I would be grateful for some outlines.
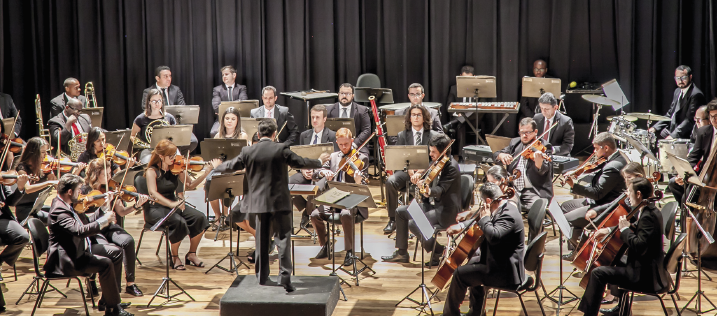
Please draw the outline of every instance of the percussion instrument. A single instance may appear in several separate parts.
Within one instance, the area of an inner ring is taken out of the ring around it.
[[[621,106],[620,105],[620,103],[614,100],[608,98],[604,96],[591,94],[586,94],[588,95],[582,95],[582,98],[592,103],[608,106],[617,107]]]
[[[682,158],[687,158],[688,155],[692,147],[692,145],[688,139],[663,139],[658,141],[658,153],[660,164],[660,171],[663,173],[672,174],[676,174],[677,172],[671,162],[667,157],[667,153],[670,152],[676,156]]]
[[[638,119],[642,119],[650,121],[668,121],[672,120],[668,117],[651,113],[646,113],[635,112],[631,113],[627,113],[627,115],[638,118]]]

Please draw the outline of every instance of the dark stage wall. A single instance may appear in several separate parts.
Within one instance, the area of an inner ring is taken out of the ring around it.
[[[212,87],[221,83],[219,68],[229,63],[237,67],[239,82],[248,86],[249,99],[258,99],[261,87],[270,84],[285,92],[312,88],[335,90],[341,82],[355,82],[360,73],[378,73],[384,87],[395,89],[397,102],[407,102],[406,87],[414,81],[426,86],[426,101],[443,102],[462,64],[473,64],[478,74],[498,76],[498,100],[518,101],[521,76],[530,75],[533,60],[544,57],[549,63],[549,74],[562,78],[564,85],[571,81],[605,82],[616,77],[631,102],[631,110],[665,113],[675,86],[673,76],[675,66],[686,63],[694,68],[694,80],[710,99],[716,95],[715,9],[709,0],[681,1],[613,0],[504,0],[500,1],[338,0],[243,1],[239,0],[0,0],[1,29],[0,34],[0,91],[11,94],[22,113],[24,138],[35,135],[33,100],[36,93],[41,94],[46,122],[51,98],[62,92],[62,81],[68,76],[95,83],[100,106],[105,106],[105,127],[111,130],[128,127],[139,112],[142,90],[154,83],[153,68],[165,64],[173,69],[173,82],[181,88],[188,103],[202,105],[203,113],[194,131],[200,139],[207,136],[213,120],[210,103]],[[281,97],[278,104],[288,104],[299,121],[305,124],[302,103]],[[590,110],[568,104],[568,114]],[[515,135],[514,119],[504,129]]]

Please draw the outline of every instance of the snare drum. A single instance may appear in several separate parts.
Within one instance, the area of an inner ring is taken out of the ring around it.
[[[608,130],[611,134],[620,136],[631,133],[635,130],[636,126],[634,123],[624,119],[620,116],[615,116],[612,120],[610,126]]]
[[[667,154],[669,152],[680,158],[687,158],[688,154],[691,149],[692,145],[688,139],[675,139],[667,140],[663,139],[658,141],[658,152],[661,168],[662,173],[672,174],[676,174],[676,170],[673,166],[670,160],[668,159]]]
[[[655,147],[656,139],[656,135],[653,133],[643,129],[636,129],[632,134],[634,137],[636,139],[646,147],[651,149]]]

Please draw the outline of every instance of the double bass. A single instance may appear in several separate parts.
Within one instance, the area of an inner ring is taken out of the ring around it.
[[[713,157],[708,158],[708,165],[704,165],[700,175],[701,181],[707,186],[699,188],[695,185],[692,186],[687,197],[686,201],[697,221],[702,227],[707,232],[714,236],[717,224],[717,216],[715,208],[715,198],[717,191],[713,188],[717,187],[717,156]],[[701,259],[708,259],[703,261],[703,267],[707,261],[706,266],[713,269],[717,267],[717,243],[710,244],[707,240],[706,236],[702,235],[700,239],[700,245]],[[685,219],[687,238],[687,252],[695,257],[697,253],[698,239],[697,237],[700,232],[692,217],[682,215]],[[698,207],[690,206],[691,205],[697,190],[699,190],[699,197],[696,204]],[[712,155],[716,155],[713,151]]]

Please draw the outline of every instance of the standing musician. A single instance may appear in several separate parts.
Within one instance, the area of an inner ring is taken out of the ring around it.
[[[334,143],[334,148],[337,152],[339,147],[335,144],[336,138],[336,133],[325,126],[328,111],[325,105],[321,104],[317,104],[311,108],[311,118],[312,128],[301,133],[299,139],[301,145],[307,145],[327,143]],[[307,199],[300,195],[293,195],[292,200],[293,204],[298,210],[302,212],[301,227],[306,227],[310,220],[308,211],[313,209],[312,205],[307,204]],[[309,169],[304,169],[289,177],[289,184],[312,184],[313,170]]]
[[[430,140],[439,133],[431,130],[431,118],[427,108],[419,105],[411,105],[405,115],[404,122],[405,130],[398,133],[396,145],[422,145],[427,146]],[[396,228],[395,220],[396,218],[396,209],[398,206],[398,191],[406,189],[406,185],[409,180],[415,185],[421,177],[423,170],[409,170],[406,172],[402,170],[396,170],[393,175],[389,176],[386,182],[386,189],[387,209],[389,217],[389,221],[383,230],[384,234],[391,234]]]
[[[530,97],[521,97],[520,102],[520,112],[518,115],[518,119],[519,121],[526,117],[534,117],[536,113],[541,110],[538,107],[538,98]],[[532,71],[534,77],[539,78],[553,78],[547,75],[548,69],[547,62],[541,59],[537,59],[533,64]],[[518,94],[522,96],[522,93]]]
[[[359,160],[363,162],[363,167],[359,170],[354,170],[353,177],[349,176],[345,170],[337,170],[341,167],[344,167],[343,162],[344,159],[354,155],[356,147],[353,136],[350,130],[346,128],[340,128],[336,133],[336,143],[340,150],[332,153],[329,160],[325,162],[322,169],[318,169],[313,172],[313,177],[318,183],[319,188],[323,191],[328,190],[328,181],[333,181],[351,183],[366,184],[369,160],[365,154],[360,152],[356,154]],[[345,233],[344,240],[346,255],[343,265],[348,266],[353,265],[354,241],[354,219],[357,211],[362,218],[367,219],[369,215],[367,207],[357,207],[350,209],[334,210],[336,209],[320,206],[314,209],[310,216],[312,224],[316,231],[321,248],[315,259],[322,259],[328,257],[328,239],[326,226],[324,221],[330,217],[329,212],[339,211],[342,226]]]
[[[58,183],[58,196],[53,199],[50,214],[48,229],[50,233],[48,251],[44,271],[49,275],[76,276],[98,273],[102,291],[102,297],[98,305],[98,309],[105,309],[105,315],[111,315],[132,316],[121,307],[119,288],[116,278],[115,271],[121,269],[123,255],[121,249],[115,245],[92,243],[90,238],[98,236],[102,230],[116,221],[114,212],[110,211],[100,216],[100,211],[92,215],[87,223],[83,223],[80,217],[85,215],[75,211],[74,207],[79,201],[80,187],[84,181],[77,175],[65,174]]]
[[[262,100],[264,105],[250,111],[250,118],[274,118],[279,129],[283,128],[283,130],[279,131],[278,138],[279,142],[283,142],[284,144],[291,145],[295,142],[298,134],[298,127],[295,122],[294,116],[289,111],[288,107],[282,106],[275,103],[278,98],[276,88],[272,86],[267,86],[262,89]]]
[[[96,159],[107,147],[105,134],[100,127],[94,127],[90,129],[87,138],[86,149],[78,158],[78,162],[88,163],[92,160]],[[111,170],[113,175],[120,171],[120,166],[111,160],[108,160],[108,168]],[[134,164],[134,159],[128,159],[126,163],[127,168],[131,168]]]
[[[144,110],[148,105],[145,101],[151,89],[156,89],[160,91],[161,97],[165,105],[186,105],[183,95],[179,87],[175,85],[172,85],[172,76],[171,69],[167,66],[160,66],[155,69],[155,76],[156,84],[147,88],[143,91],[142,102],[142,109]]]
[[[81,108],[87,107],[87,100],[85,96],[81,95],[81,86],[79,80],[71,77],[66,79],[63,84],[64,89],[64,93],[57,96],[50,101],[51,102],[50,117],[54,117],[58,115],[65,109],[67,105],[69,100],[74,99],[81,101]],[[15,130],[19,132],[19,128]]]
[[[564,156],[569,156],[574,144],[575,132],[572,119],[558,111],[558,100],[549,92],[545,92],[538,100],[539,106],[541,113],[535,114],[534,119],[538,127],[538,134],[544,136],[543,140],[553,145],[553,155]],[[542,134],[555,123],[559,124],[544,135]]]
[[[426,107],[423,103],[423,100],[425,96],[424,89],[422,85],[418,83],[412,83],[408,88],[408,95],[411,105],[419,105],[427,108],[430,114],[431,124],[431,129],[439,133],[443,133],[443,127],[440,120],[440,116],[438,110],[431,108]],[[395,115],[403,115],[407,112],[410,107],[406,108],[395,111]]]
[[[17,116],[18,112],[16,107],[11,96],[7,94],[0,92],[0,120],[13,117],[18,117],[15,124],[14,135],[9,135],[11,139],[17,137],[21,134],[22,121],[21,117]],[[10,131],[4,131],[3,134]]]
[[[675,81],[678,88],[674,91],[671,105],[665,116],[670,117],[672,121],[659,121],[649,128],[649,131],[655,133],[660,139],[688,139],[693,128],[694,123],[693,118],[697,108],[707,103],[705,97],[701,90],[692,82],[692,71],[690,67],[685,65],[679,65],[675,71]]]
[[[126,284],[125,293],[138,297],[144,295],[135,283],[135,265],[136,261],[135,242],[132,236],[124,230],[122,226],[117,223],[113,223],[101,229],[101,234],[97,236],[97,242],[103,244],[111,243],[123,249],[124,257],[125,272]],[[85,184],[80,189],[81,194],[86,195],[94,190],[106,192],[106,185],[111,178],[111,173],[108,165],[100,159],[93,159],[88,165],[86,171]],[[114,212],[117,217],[117,222],[120,222],[123,217],[134,211],[140,210],[140,207],[148,201],[148,196],[143,194],[139,194],[133,207],[129,207],[123,199],[107,197],[106,204],[101,207],[90,207],[85,213],[98,213],[95,217],[103,216],[108,211]],[[122,271],[118,269],[114,271],[116,277],[117,285],[121,286],[121,277]],[[84,224],[89,224],[89,219],[85,216],[79,216],[83,220]]]
[[[663,237],[663,227],[662,215],[652,202],[638,210],[633,219],[637,222],[633,225],[625,216],[621,216],[618,227],[619,235],[612,238],[620,238],[627,247],[627,260],[625,266],[601,266],[592,270],[588,284],[578,308],[587,315],[598,315],[598,311],[605,312],[612,312],[612,310],[600,310],[601,301],[607,283],[632,290],[648,292],[657,292],[670,285],[671,281],[670,276],[664,268]],[[626,187],[631,208],[637,207],[643,200],[653,196],[653,185],[644,178],[633,178]],[[599,230],[595,233],[597,239],[609,233],[611,228],[606,227]]]
[[[221,72],[223,84],[213,88],[212,106],[216,115],[221,116],[221,113],[218,113],[220,105],[222,101],[236,101],[247,100],[246,86],[242,85],[236,83],[237,71],[233,66],[228,65],[221,68]],[[220,126],[219,121],[215,121],[210,132],[210,136],[213,137],[219,132]]]
[[[594,219],[598,214],[595,208],[610,203],[622,194],[625,189],[625,183],[621,171],[625,167],[626,163],[624,157],[617,151],[615,139],[607,132],[603,132],[596,135],[593,140],[593,145],[595,150],[593,155],[598,159],[603,159],[605,162],[599,166],[592,179],[590,185],[585,186],[580,184],[574,183],[572,179],[568,178],[566,182],[571,188],[571,193],[586,197],[579,199],[575,199],[564,202],[561,206],[562,211],[573,228],[572,238],[570,240],[569,248],[576,247],[583,228],[588,225],[587,218]],[[567,260],[572,260],[573,256],[576,252],[574,251],[562,257]]]
[[[447,228],[456,223],[456,217],[462,208],[461,191],[461,176],[457,160],[451,158],[450,152],[446,152],[445,156],[448,160],[438,176],[430,185],[426,186],[424,196],[415,198],[422,198],[422,208],[430,224],[438,227]],[[390,256],[385,256],[381,259],[386,262],[394,262],[409,263],[409,257],[407,250],[409,229],[416,236],[422,236],[418,227],[408,212],[408,206],[401,206],[396,211],[396,251]],[[442,134],[432,136],[429,145],[431,159],[435,162],[442,158],[441,154],[449,145],[451,141],[447,135]],[[445,246],[436,243],[434,252],[431,257],[431,265],[438,266]],[[431,238],[422,242],[423,249],[430,252],[436,242],[435,238]],[[420,177],[416,184],[419,188],[424,187],[424,179]],[[434,203],[430,202],[430,198],[434,198]]]
[[[354,142],[354,144],[358,147],[365,142],[371,134],[371,126],[370,109],[353,101],[354,95],[354,87],[349,83],[344,83],[339,86],[338,91],[339,102],[337,102],[327,107],[327,116],[330,118],[353,118],[355,127],[356,135]],[[369,154],[368,146],[364,146],[361,150],[367,157]]]
[[[544,198],[550,201],[553,197],[552,172],[552,163],[544,157],[552,157],[552,147],[547,141],[540,140],[545,148],[545,153],[536,150],[530,159],[518,155],[524,152],[531,144],[537,140],[538,134],[538,130],[537,123],[531,118],[523,118],[519,124],[519,132],[520,136],[512,139],[508,146],[494,154],[494,161],[500,162],[506,167],[507,171],[511,173],[516,169],[521,172],[521,176],[513,182],[520,196],[521,208],[526,213],[535,201],[540,198]]]
[[[524,227],[522,218],[518,207],[512,203],[499,200],[503,193],[497,184],[485,183],[479,190],[483,204],[477,222],[478,227],[482,230],[484,239],[474,257],[466,264],[457,268],[454,272],[444,307],[444,316],[461,316],[460,309],[468,288],[470,295],[470,312],[466,315],[480,315],[485,311],[475,311],[476,307],[482,310],[485,297],[485,286],[516,288],[525,280],[524,263]],[[453,236],[474,223],[470,222],[466,224],[462,223],[451,226],[447,232]]]
[[[185,204],[183,198],[186,191],[195,189],[215,167],[219,165],[220,159],[215,159],[210,161],[205,172],[195,180],[184,169],[178,174],[174,174],[170,169],[174,165],[177,152],[177,148],[171,141],[164,139],[159,142],[153,151],[145,172],[147,187],[150,197],[156,201],[145,209],[145,221],[152,226],[169,214],[171,208],[177,208],[176,212],[163,223],[162,227],[168,227],[167,237],[171,244],[172,268],[178,270],[186,270],[178,255],[178,250],[182,240],[189,234],[190,240],[189,252],[185,255],[185,264],[204,268],[204,263],[198,258],[196,251],[200,241],[209,224],[205,215],[196,209]]]
[[[70,154],[70,149],[68,146],[68,142],[74,137],[83,133],[87,133],[91,128],[91,120],[88,114],[83,114],[78,111],[82,109],[82,102],[76,99],[71,99],[67,101],[64,111],[52,118],[48,122],[48,126],[51,136],[52,143],[56,145],[60,140],[61,151],[66,154]]]
[[[277,124],[272,120],[262,120],[258,126],[259,142],[243,149],[240,155],[230,161],[224,162],[217,168],[217,172],[246,169],[245,174],[248,182],[247,191],[242,201],[245,212],[256,214],[257,235],[256,240],[256,246],[257,252],[255,270],[260,285],[264,285],[268,279],[269,273],[269,231],[272,224],[279,251],[279,258],[280,272],[277,283],[283,286],[288,293],[296,289],[291,283],[290,277],[292,269],[292,263],[290,254],[291,246],[292,221],[291,216],[292,208],[288,183],[288,177],[287,170],[289,166],[296,169],[313,168],[319,168],[328,160],[329,154],[324,152],[318,160],[302,158],[294,153],[284,144],[273,142],[277,135]],[[269,94],[274,92],[270,89],[266,89]]]

